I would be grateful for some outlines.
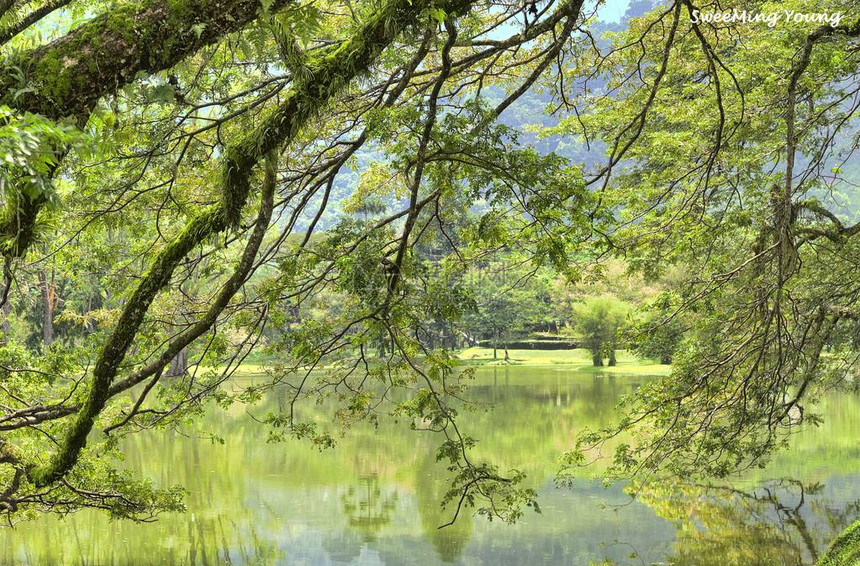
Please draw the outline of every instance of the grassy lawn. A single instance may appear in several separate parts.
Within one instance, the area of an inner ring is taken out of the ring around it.
[[[489,348],[474,347],[463,350],[458,353],[460,359],[468,364],[485,365],[522,365],[530,366],[567,365],[580,371],[590,371],[604,373],[616,372],[621,373],[639,373],[647,375],[663,374],[671,372],[671,366],[659,364],[653,361],[638,358],[626,351],[618,351],[618,365],[611,367],[607,366],[593,367],[590,354],[586,349],[560,350],[525,350],[509,349],[510,362],[503,361],[504,350],[498,349],[498,359],[493,360],[493,350]]]
[[[618,365],[611,367],[605,365],[601,367],[593,367],[589,352],[585,349],[553,350],[509,349],[510,361],[504,362],[504,349],[498,349],[498,359],[493,360],[493,350],[489,348],[474,347],[458,351],[458,357],[467,365],[496,366],[565,366],[584,372],[637,374],[648,375],[669,374],[672,366],[658,364],[654,361],[639,358],[623,350],[617,352]],[[261,375],[266,363],[247,362],[240,365],[237,374],[244,375]]]

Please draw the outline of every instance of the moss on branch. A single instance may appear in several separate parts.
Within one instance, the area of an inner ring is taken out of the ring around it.
[[[97,417],[109,399],[111,384],[157,293],[168,284],[175,269],[188,253],[207,238],[237,223],[249,195],[253,170],[267,153],[278,150],[291,141],[299,130],[333,97],[356,77],[366,71],[378,55],[407,26],[417,21],[418,15],[432,4],[425,0],[390,0],[356,31],[351,39],[337,49],[311,62],[313,74],[295,83],[281,104],[247,137],[227,150],[223,166],[223,198],[220,203],[194,218],[181,233],[161,251],[125,306],[113,331],[99,355],[94,369],[92,382],[86,398],[60,445],[47,464],[29,469],[30,480],[38,487],[44,487],[63,477],[75,464]],[[455,0],[442,6],[450,13],[462,11],[471,4],[466,0]]]
[[[821,557],[817,563],[818,566],[855,566],[860,564],[860,519],[851,525],[846,529],[833,541],[825,554]]]
[[[111,6],[110,10],[53,42],[19,56],[11,64],[23,69],[28,85],[37,89],[14,98],[13,74],[0,75],[0,102],[21,110],[42,114],[55,119],[72,116],[85,118],[99,98],[121,86],[135,80],[139,73],[150,73],[169,68],[202,47],[215,42],[226,34],[239,30],[260,16],[260,0],[151,0]],[[272,10],[286,5],[290,0],[273,0]]]
[[[225,35],[243,28],[260,16],[259,0],[151,0],[116,6],[54,42],[22,54],[6,64],[22,69],[26,85],[19,84],[15,73],[0,73],[0,102],[18,110],[42,114],[55,120],[72,117],[84,124],[98,99],[137,78],[140,73],[151,73],[170,68],[200,48],[213,43]],[[0,252],[7,257],[23,257],[32,241],[37,217],[44,203],[42,199],[23,198],[0,219],[0,234],[4,239]],[[270,9],[275,10],[287,4],[291,0],[274,0]],[[31,90],[21,90],[24,85]]]

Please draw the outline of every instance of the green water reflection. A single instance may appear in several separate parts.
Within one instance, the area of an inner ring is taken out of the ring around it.
[[[494,405],[494,410],[468,415],[463,424],[479,440],[478,452],[505,467],[519,467],[539,490],[542,515],[529,514],[515,527],[466,518],[449,528],[436,529],[450,517],[438,504],[446,488],[443,471],[434,461],[435,437],[395,425],[356,429],[334,450],[320,453],[301,443],[266,444],[264,427],[246,416],[243,407],[211,411],[202,426],[224,437],[225,445],[174,433],[159,432],[134,438],[127,443],[128,464],[163,485],[180,484],[189,490],[187,514],[163,516],[153,524],[114,523],[97,513],[81,513],[66,519],[44,518],[1,532],[0,563],[43,565],[89,564],[423,565],[446,564],[483,565],[587,565],[592,563],[709,565],[808,564],[832,536],[858,515],[860,455],[854,434],[860,424],[860,398],[835,395],[825,403],[826,424],[795,437],[792,451],[781,454],[770,467],[720,489],[677,484],[651,486],[632,504],[619,485],[608,489],[584,476],[572,489],[556,490],[552,481],[557,458],[581,427],[609,424],[618,395],[633,391],[645,378],[638,376],[598,376],[562,368],[481,368],[471,397]],[[272,409],[284,401],[275,395],[265,401]]]

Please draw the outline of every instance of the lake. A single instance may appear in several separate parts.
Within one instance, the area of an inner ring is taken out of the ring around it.
[[[514,467],[527,473],[529,484],[538,488],[542,515],[529,512],[513,527],[467,515],[450,528],[437,529],[451,517],[438,504],[446,489],[443,467],[435,463],[436,436],[389,423],[352,429],[336,448],[322,453],[301,442],[266,444],[266,428],[246,415],[246,408],[236,404],[227,411],[213,407],[198,426],[181,432],[155,431],[126,440],[127,465],[161,485],[179,484],[189,489],[187,514],[162,515],[157,522],[145,524],[111,521],[103,514],[87,511],[66,518],[44,517],[1,531],[0,561],[5,564],[60,565],[192,564],[305,565],[508,565],[675,564],[703,565],[809,564],[831,538],[860,514],[860,450],[855,436],[860,427],[860,397],[844,394],[830,396],[820,408],[826,422],[792,438],[792,450],[778,454],[769,466],[717,487],[677,484],[648,485],[634,502],[619,484],[606,488],[586,470],[571,488],[556,489],[553,481],[559,455],[570,446],[577,429],[609,425],[618,396],[634,391],[648,377],[621,374],[597,374],[564,367],[480,367],[470,397],[492,405],[494,409],[462,416],[462,429],[479,440],[475,456],[491,459],[504,470]],[[248,409],[259,417],[285,401],[273,392],[261,406]],[[224,438],[224,445],[197,434],[209,430]]]

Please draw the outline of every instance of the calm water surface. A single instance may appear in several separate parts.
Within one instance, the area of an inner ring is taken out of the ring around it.
[[[633,391],[646,377],[620,375],[610,376],[552,368],[481,368],[471,398],[495,404],[493,410],[465,417],[464,428],[480,440],[477,452],[506,468],[523,469],[539,492],[543,514],[528,513],[517,525],[509,526],[466,517],[447,529],[436,529],[450,517],[438,504],[446,488],[443,470],[435,464],[434,451],[439,438],[395,425],[353,430],[334,450],[320,453],[301,443],[265,444],[266,429],[246,416],[244,407],[210,411],[200,429],[220,433],[226,444],[169,432],[157,432],[132,439],[127,445],[128,465],[162,485],[181,484],[189,490],[187,514],[166,515],[150,525],[113,522],[97,512],[82,512],[67,519],[45,518],[0,532],[0,563],[33,565],[102,564],[391,565],[507,565],[672,564],[705,565],[809,564],[832,536],[860,514],[860,449],[856,440],[860,416],[860,398],[844,394],[829,398],[823,407],[826,423],[793,438],[792,450],[779,455],[769,467],[718,488],[689,485],[651,486],[633,503],[620,486],[606,488],[584,475],[571,489],[555,489],[553,482],[557,459],[581,427],[609,425],[618,396]],[[256,413],[260,415],[284,402],[274,394]]]

